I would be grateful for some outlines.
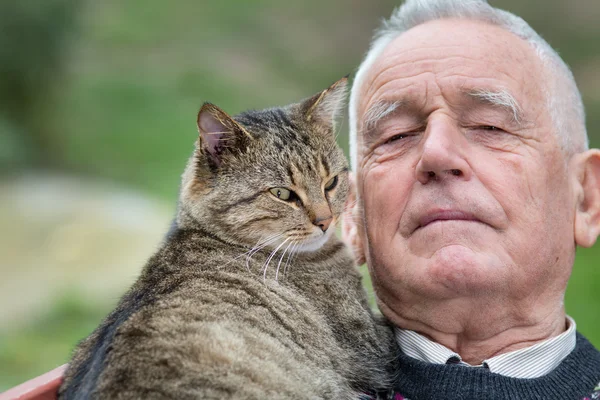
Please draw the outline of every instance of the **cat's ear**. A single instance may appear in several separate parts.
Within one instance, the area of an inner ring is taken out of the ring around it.
[[[223,154],[226,150],[235,149],[239,149],[247,144],[253,137],[239,124],[225,112],[216,106],[210,103],[204,103],[199,112],[197,118],[197,125],[199,133],[200,147],[212,160],[218,167],[221,163]]]
[[[335,128],[336,119],[341,113],[345,107],[345,103],[347,88],[348,77],[346,76],[333,84],[328,88],[304,101],[301,106],[308,121],[313,122],[334,130]]]

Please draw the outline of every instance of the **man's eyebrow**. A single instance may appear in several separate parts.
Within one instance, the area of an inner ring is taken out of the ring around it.
[[[463,90],[462,93],[475,102],[501,109],[509,115],[512,121],[520,126],[525,124],[525,120],[524,115],[521,107],[512,94],[507,89],[498,89],[478,88],[474,89]],[[362,134],[366,137],[370,136],[375,130],[377,124],[390,115],[402,108],[410,107],[411,102],[408,100],[379,100],[369,106],[364,115],[362,126]]]
[[[395,112],[399,108],[403,105],[406,105],[406,102],[399,100],[393,101],[383,100],[379,100],[371,105],[364,114],[362,126],[362,133],[367,135],[374,130],[379,122],[389,115]]]
[[[519,125],[524,124],[524,118],[522,108],[511,93],[505,89],[470,89],[462,91],[465,95],[479,103],[492,106],[503,110],[511,116],[512,121]]]

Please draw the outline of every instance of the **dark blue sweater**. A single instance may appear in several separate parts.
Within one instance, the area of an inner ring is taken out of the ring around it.
[[[442,365],[426,363],[400,354],[400,372],[396,386],[396,399],[403,399],[399,394],[410,400],[432,400],[436,399],[453,400],[516,400],[542,399],[547,400],[567,400],[600,399],[600,352],[584,337],[577,332],[576,347],[561,363],[556,369],[544,376],[532,379],[523,379],[506,377],[482,368],[471,368],[459,365]]]

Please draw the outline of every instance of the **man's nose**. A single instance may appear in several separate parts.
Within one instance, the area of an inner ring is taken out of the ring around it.
[[[418,163],[416,167],[416,179],[423,184],[436,180],[441,180],[455,178],[466,180],[470,180],[472,172],[470,166],[465,158],[466,146],[466,139],[458,127],[448,118],[429,121],[425,134],[425,138]]]

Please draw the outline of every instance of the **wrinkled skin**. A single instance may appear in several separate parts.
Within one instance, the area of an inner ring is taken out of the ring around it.
[[[570,156],[563,151],[546,106],[543,83],[547,74],[533,50],[525,41],[503,29],[481,22],[462,20],[437,20],[412,28],[391,42],[371,68],[361,88],[358,108],[359,128],[366,111],[379,101],[400,101],[403,106],[357,137],[356,189],[358,200],[345,230],[346,238],[368,262],[380,308],[397,326],[419,332],[460,353],[466,362],[477,363],[491,356],[538,342],[565,331],[564,293],[572,269],[576,245],[591,246],[598,235],[600,163],[597,149]],[[521,107],[521,117],[518,123],[506,109],[476,101],[464,93],[473,90],[508,91]]]

